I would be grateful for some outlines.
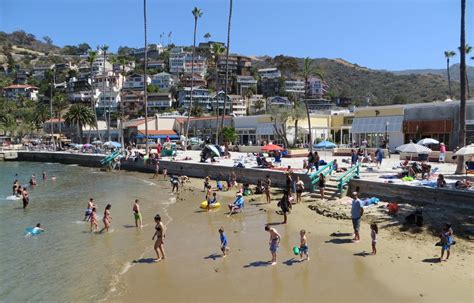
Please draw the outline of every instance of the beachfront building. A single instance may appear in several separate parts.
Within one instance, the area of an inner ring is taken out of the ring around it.
[[[107,75],[99,75],[95,77],[94,83],[95,87],[98,92],[98,97],[96,105],[96,109],[99,116],[106,112],[110,111],[114,112],[117,111],[119,105],[121,100],[121,91],[123,82],[123,76],[119,74],[108,73]]]
[[[26,99],[35,101],[38,100],[38,94],[39,90],[38,87],[26,84],[11,84],[11,85],[4,87],[3,90],[4,96],[6,99],[18,101],[21,99]]]
[[[162,115],[155,115],[148,118],[148,139],[156,142],[160,141],[163,142],[166,138],[166,136],[170,136],[171,140],[179,139],[179,135],[173,129],[175,122],[175,118],[183,118],[182,116]],[[131,142],[140,143],[144,143],[145,133],[145,120],[142,116],[141,118],[130,120],[124,122],[124,141],[127,143]]]
[[[83,136],[81,140],[86,141],[87,138],[90,130],[91,133],[91,141],[98,140],[102,137],[102,140],[109,140],[108,134],[110,136],[110,140],[115,141],[119,141],[120,137],[120,129],[113,127],[107,128],[107,121],[97,120],[97,129],[95,125],[92,128],[88,125],[83,126],[82,131]],[[118,125],[117,121],[111,121],[111,124]]]
[[[284,89],[286,93],[303,94],[305,93],[305,84],[304,80],[294,79],[288,79],[284,81]]]
[[[279,68],[261,68],[263,69],[258,69],[258,72],[261,78],[269,78],[267,79],[280,78],[281,76],[281,72],[277,69]]]
[[[280,129],[286,127],[274,119],[271,115],[256,115],[254,116],[246,116],[236,117],[233,119],[235,131],[238,137],[237,144],[242,145],[261,145],[265,142],[272,142],[276,144],[284,143],[282,139],[276,134],[275,128]]]
[[[336,103],[330,100],[325,99],[321,98],[320,99],[316,98],[310,98],[305,102],[307,102],[309,111],[312,112],[327,111],[334,110],[338,109]]]
[[[123,85],[123,89],[130,90],[143,90],[144,86],[144,76],[136,73],[129,75],[125,78],[125,81]],[[148,75],[147,78],[147,83],[151,83],[151,79]]]
[[[252,76],[237,76],[236,81],[237,89],[237,93],[243,96],[245,96],[246,93],[248,89],[252,88],[256,93],[257,89],[257,80]]]
[[[351,133],[352,125],[354,118],[354,114],[347,110],[339,110],[341,111],[336,111],[331,114],[331,118],[330,122],[331,128],[330,127],[331,133],[331,137],[334,143],[341,145],[350,145],[352,142]]]
[[[151,114],[160,112],[168,109],[172,107],[173,103],[173,99],[171,93],[167,92],[159,92],[157,93],[149,93],[147,97],[148,108],[148,112]]]
[[[165,72],[160,72],[162,73],[155,74],[151,76],[151,84],[152,84],[157,87],[161,90],[169,90],[175,83],[176,82],[174,77],[170,74]]]
[[[210,116],[212,117],[194,117],[190,118],[189,131],[189,138],[193,137],[197,137],[203,139],[210,138],[214,141],[217,126],[223,121],[219,118],[219,122],[218,123],[216,117]],[[185,134],[186,130],[186,124],[187,118],[184,117],[175,119],[175,124],[173,128],[174,131],[180,134]],[[233,123],[231,116],[225,116],[224,121],[224,127],[231,127]]]
[[[204,88],[198,87],[193,87],[193,106],[198,106],[202,108],[207,111],[211,111],[213,107],[213,99],[210,94],[209,90]],[[189,108],[191,93],[191,87],[182,87],[178,92],[178,106],[188,109]]]

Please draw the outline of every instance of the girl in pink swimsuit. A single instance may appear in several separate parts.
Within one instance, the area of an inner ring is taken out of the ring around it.
[[[90,215],[91,231],[92,233],[93,229],[97,231],[98,227],[97,220],[97,216],[96,209],[97,208],[93,207]]]
[[[108,233],[111,222],[112,217],[110,215],[111,204],[107,204],[107,205],[104,211],[104,215],[103,219],[104,227],[101,231],[102,233],[105,229]]]

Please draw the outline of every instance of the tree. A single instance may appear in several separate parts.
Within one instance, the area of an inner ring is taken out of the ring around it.
[[[42,39],[44,40],[46,44],[51,45],[53,44],[53,40],[48,36],[44,36]]]
[[[192,107],[190,112],[193,117],[201,117],[203,114],[203,110],[201,106],[196,105]]]
[[[59,131],[60,137],[62,132],[61,125],[62,113],[69,107],[69,103],[66,99],[66,98],[63,94],[59,94],[53,97],[53,111],[55,116],[58,117],[59,121],[58,120],[59,126]],[[59,143],[61,147],[61,140]]]
[[[95,96],[94,82],[93,75],[93,65],[97,58],[97,51],[89,51],[87,60],[89,64],[90,70],[90,78],[91,84],[90,82],[91,94],[91,108],[93,112],[95,118],[94,120],[96,123],[97,119],[97,114],[95,109],[96,105]],[[90,141],[92,126],[89,130],[88,139],[88,141]],[[99,133],[97,125],[94,125],[96,129],[97,133],[99,137]]]
[[[194,60],[195,56],[196,40],[197,24],[198,20],[202,15],[203,14],[200,8],[194,7],[193,11],[192,9],[192,14],[194,18],[194,27],[193,44],[192,53],[191,74],[191,84],[190,97],[190,101],[188,109],[188,115],[187,119],[185,136],[186,138],[186,143],[188,139],[188,138],[190,119],[191,114],[191,110],[193,106],[193,97],[194,75]]]
[[[46,120],[47,120],[51,117],[50,114],[48,107],[44,104],[40,102],[38,102],[35,107],[33,116],[34,122],[36,129],[40,129]]]
[[[235,128],[231,127],[224,127],[222,130],[222,135],[224,142],[230,143],[234,143],[236,141],[237,137],[235,130]]]
[[[449,91],[449,95],[451,99],[453,98],[452,93],[451,86],[450,69],[450,58],[455,56],[457,54],[453,51],[445,51],[444,54],[447,61],[447,69],[448,81]]]
[[[89,44],[87,43],[80,43],[77,48],[79,53],[79,55],[86,54],[91,50],[91,48]]]
[[[229,68],[228,63],[229,59],[230,41],[231,26],[232,14],[233,2],[234,1],[230,0],[229,7],[229,13],[227,29],[227,39],[226,52],[225,83],[225,87],[224,92],[226,96],[228,92],[228,80]],[[222,118],[220,128],[223,129],[224,125],[224,120],[226,112],[227,98],[225,98],[224,101],[223,107]]]
[[[294,129],[295,127],[294,136],[293,147],[297,146],[298,134],[298,123],[300,119],[304,118],[305,114],[305,111],[301,105],[301,103],[299,99],[299,96],[293,93],[289,95],[289,99],[292,103],[292,107],[290,113],[291,120],[295,121],[294,122]]]
[[[209,33],[207,33],[202,37],[208,42],[211,37],[211,34]]]
[[[271,108],[271,119],[273,123],[274,130],[277,135],[284,143],[287,148],[289,145],[287,137],[286,125],[289,119],[290,119],[290,115],[289,111],[285,108],[281,108],[275,107],[277,108]]]
[[[256,114],[260,113],[261,109],[263,109],[263,108],[265,104],[263,100],[262,99],[258,99],[257,101],[256,99],[254,106],[256,110]]]
[[[222,45],[217,43],[213,43],[211,49],[214,62],[216,79],[215,80],[216,102],[216,107],[215,105],[216,111],[216,141],[214,142],[218,143],[219,133],[219,104],[217,96],[218,90],[218,83],[219,79],[218,64],[219,57],[223,54],[225,49]]]
[[[100,49],[102,50],[103,54],[103,60],[104,64],[103,67],[103,87],[101,95],[105,97],[105,90],[107,78],[106,68],[107,50],[110,47],[104,44]],[[107,125],[107,140],[111,142],[110,127],[110,122],[111,104],[111,100],[108,100],[109,107],[108,109],[108,113],[106,117]],[[111,93],[112,85],[110,82],[109,89],[109,97],[111,97]],[[106,100],[105,98],[102,99]]]
[[[466,54],[465,31],[465,16],[466,0],[461,0],[461,24],[460,43],[461,47],[460,52],[460,90],[461,88],[460,97],[460,102],[459,135],[459,139],[458,146],[463,147],[466,143],[466,102],[467,98],[466,83]],[[456,174],[462,174],[465,172],[464,161],[464,156],[458,156],[457,163]]]
[[[250,100],[253,96],[254,94],[254,90],[251,86],[251,88],[248,88],[245,94],[246,100],[247,98],[246,107],[246,114],[247,116],[250,115]]]
[[[322,73],[313,67],[314,59],[309,59],[311,58],[307,57],[304,60],[303,70],[302,71],[302,75],[305,81],[305,100],[304,100],[307,116],[308,123],[309,139],[309,144],[310,152],[313,152],[313,142],[311,126],[310,113],[308,105],[309,89],[309,80],[310,76],[315,75],[319,76],[323,80]]]
[[[97,124],[96,123],[95,116],[92,109],[81,104],[73,104],[69,109],[65,116],[65,123],[72,126],[76,126],[77,134],[77,138],[75,139],[82,143],[82,128],[87,125],[91,127]]]
[[[467,99],[469,99],[471,97],[470,92],[470,88],[468,79],[467,75],[467,71],[465,76],[466,80],[467,95]],[[470,54],[470,53],[472,50],[472,46],[471,46],[467,44],[465,46],[465,53],[466,55]],[[459,50],[460,52],[460,48],[458,48]]]

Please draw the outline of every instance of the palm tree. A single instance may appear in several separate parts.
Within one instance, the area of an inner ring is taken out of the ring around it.
[[[449,95],[451,99],[453,98],[452,93],[451,87],[450,70],[450,58],[455,56],[457,54],[453,51],[445,51],[444,54],[447,61],[447,69],[448,81],[449,91]]]
[[[215,43],[212,46],[211,50],[213,55],[215,69],[215,73],[216,77],[215,80],[216,102],[216,144],[218,143],[219,133],[219,126],[218,128],[219,120],[219,108],[218,95],[219,89],[218,91],[219,86],[218,84],[219,80],[219,76],[218,65],[219,58],[224,52],[224,48],[221,44]]]
[[[226,97],[227,96],[228,90],[228,70],[229,72],[228,64],[230,45],[230,38],[231,28],[232,14],[233,2],[234,1],[230,0],[229,13],[228,21],[227,34],[226,58],[226,69],[225,67],[226,72],[225,77],[225,87],[224,91]],[[222,118],[220,128],[223,129],[224,125],[224,120],[226,111],[227,99],[225,96],[224,101],[223,107]]]
[[[256,113],[260,113],[261,110],[264,106],[264,101],[261,99],[257,99],[259,100],[256,100],[254,105],[255,107]]]
[[[466,0],[461,0],[461,24],[460,43],[461,47],[460,54],[460,90],[461,88],[460,97],[460,113],[459,123],[460,125],[458,146],[465,146],[466,142],[466,102],[467,98],[466,83],[466,54],[465,31],[465,16]],[[464,161],[464,157],[458,155],[457,162],[457,167],[455,173],[458,174],[462,174],[465,172]]]
[[[91,90],[91,108],[93,109],[93,113],[95,118],[95,121],[97,121],[97,114],[95,108],[95,96],[94,98],[95,92],[94,88],[93,69],[93,63],[96,61],[97,57],[97,51],[89,51],[87,60],[89,64],[90,70],[90,76],[91,84],[90,82]],[[89,129],[88,138],[89,143],[90,141],[92,127]],[[97,135],[99,135],[99,132],[96,124],[95,127],[96,125]]]
[[[322,73],[312,66],[314,62],[314,59],[311,59],[307,56],[304,60],[303,70],[302,71],[302,75],[305,81],[305,100],[304,100],[307,117],[308,123],[309,139],[310,143],[309,141],[310,152],[313,152],[313,142],[311,126],[310,113],[308,105],[309,89],[309,78],[314,75],[318,76],[322,81],[323,79]]]
[[[202,37],[208,42],[211,37],[211,34],[209,33],[207,33]]]
[[[194,62],[195,52],[196,42],[197,22],[198,20],[202,15],[203,14],[200,8],[194,7],[193,11],[192,9],[192,14],[194,18],[194,25],[193,46],[192,53],[191,74],[191,83],[190,98],[190,102],[188,108],[188,114],[185,134],[186,140],[185,149],[187,149],[187,144],[189,128],[191,112],[193,99],[193,95],[194,75]]]
[[[471,96],[470,94],[470,90],[469,81],[467,75],[467,71],[466,74],[466,80],[467,96],[468,100]],[[465,53],[466,55],[470,54],[472,50],[472,46],[471,46],[468,44],[466,44],[465,49]],[[460,49],[459,47],[458,49]]]
[[[69,106],[69,102],[68,102],[63,94],[57,94],[53,99],[53,107],[55,115],[56,116],[58,117],[59,132],[60,138],[59,142],[59,146],[62,147],[61,137],[62,131],[61,126],[62,112],[68,108]]]
[[[100,94],[104,97],[103,100],[107,100],[107,101],[109,105],[108,112],[108,116],[106,112],[107,135],[108,141],[111,141],[110,132],[110,120],[111,100],[108,98],[106,98],[105,89],[107,80],[107,76],[105,63],[107,58],[107,50],[110,47],[104,44],[100,49],[102,50],[103,54],[103,63],[104,61],[103,69],[103,85],[102,94]],[[111,88],[111,83],[110,84],[109,93]],[[108,97],[111,97],[111,93],[110,93]]]
[[[254,95],[254,91],[252,87],[248,88],[245,94],[246,100],[247,100],[246,105],[246,114],[247,116],[250,115],[250,100],[253,96]]]
[[[65,120],[67,125],[75,125],[77,132],[77,140],[80,140],[82,144],[82,130],[83,126],[89,125],[91,127],[96,124],[95,116],[92,109],[81,104],[73,104],[69,109],[65,116]]]
[[[147,33],[147,4],[146,0],[144,0],[143,12],[144,14],[144,51],[145,49],[144,58],[144,83],[143,87],[144,91],[144,96],[145,118],[145,142],[146,154],[147,156],[149,152],[148,147],[148,111],[147,96],[148,98],[147,89],[148,83],[147,78],[147,74],[148,54]]]

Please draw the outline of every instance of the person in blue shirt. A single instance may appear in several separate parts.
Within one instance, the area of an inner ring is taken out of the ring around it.
[[[357,192],[353,192],[351,196],[352,196],[353,200],[352,199],[351,215],[354,231],[354,235],[353,242],[357,243],[358,242],[360,241],[360,233],[359,235],[361,217],[362,217],[364,211],[363,207],[362,202],[359,198]]]
[[[225,235],[224,230],[222,226],[220,229],[219,227],[220,241],[221,243],[220,248],[223,254],[223,257],[226,257],[227,253],[227,252],[229,249],[227,239],[226,233]]]
[[[235,199],[234,203],[228,205],[230,211],[229,216],[236,212],[243,207],[244,201],[244,200],[243,196],[241,192],[238,192],[236,196],[236,201]]]

